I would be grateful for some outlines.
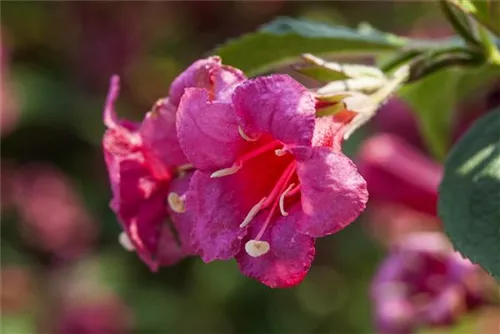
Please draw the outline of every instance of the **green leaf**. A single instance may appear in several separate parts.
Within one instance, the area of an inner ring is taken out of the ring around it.
[[[381,52],[395,50],[408,44],[409,40],[405,38],[371,29],[356,30],[338,26],[332,26],[324,24],[287,18],[278,18],[263,27],[258,31],[230,41],[216,49],[213,53],[220,55],[225,63],[239,68],[249,75],[255,75],[266,71],[275,66],[290,64],[303,53],[311,53],[318,56],[324,55],[351,54],[370,55]]]
[[[455,0],[451,2],[464,12],[472,15],[482,24],[486,27],[492,32],[498,36],[500,36],[500,2],[497,0],[477,0],[473,1],[469,0]]]
[[[407,85],[400,90],[399,94],[409,105],[418,118],[421,132],[428,147],[435,157],[441,160],[444,158],[450,146],[452,121],[453,119],[452,115],[458,104],[464,100],[470,93],[482,88],[487,87],[492,80],[499,77],[500,71],[499,67],[489,66],[474,68],[450,68],[439,71],[411,84]]]
[[[444,176],[439,189],[438,213],[444,224],[445,230],[457,250],[473,262],[480,265],[497,279],[500,280],[500,121],[500,108],[499,107],[476,122],[453,148],[445,164]]]

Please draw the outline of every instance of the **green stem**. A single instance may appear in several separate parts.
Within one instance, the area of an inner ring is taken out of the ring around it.
[[[450,4],[445,0],[440,1],[440,6],[442,11],[451,25],[452,25],[455,31],[468,43],[477,47],[479,44],[472,34],[463,24],[458,18],[450,6]]]
[[[494,40],[487,30],[483,26],[478,26],[479,34],[487,61],[491,64],[498,65],[500,66],[500,52],[497,47]]]

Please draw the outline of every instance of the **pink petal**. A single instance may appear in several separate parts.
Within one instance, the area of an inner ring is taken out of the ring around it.
[[[163,99],[159,105],[156,105],[152,111],[147,113],[139,131],[142,137],[145,146],[165,167],[170,168],[187,163],[187,159],[181,149],[178,141],[175,123],[176,119],[176,109],[167,99]]]
[[[208,101],[208,92],[204,89],[191,88],[187,89],[180,103],[177,114],[177,131],[179,138],[180,144],[189,161],[197,168],[203,170],[214,170],[229,167],[234,163],[243,146],[247,144],[239,134],[238,127],[231,105],[215,101],[211,102]]]
[[[186,210],[195,212],[196,218],[192,233],[193,243],[197,252],[206,263],[215,260],[226,260],[232,258],[238,253],[241,243],[241,239],[246,235],[246,229],[238,227],[248,212],[242,210],[239,195],[233,188],[231,184],[235,177],[228,177],[212,179],[206,174],[196,170],[191,180],[190,189],[187,197]]]
[[[261,133],[267,133],[284,143],[311,146],[315,121],[315,103],[311,93],[304,87],[287,75],[272,75],[249,80],[239,85],[235,90],[233,96],[233,101],[236,114],[245,133],[254,138]]]
[[[297,160],[297,172],[301,186],[301,201],[303,213],[303,217],[298,227],[301,232],[314,237],[319,237],[337,232],[355,220],[364,209],[368,198],[368,194],[365,181],[357,171],[352,161],[343,154],[338,152],[334,152],[327,148],[319,147],[310,148],[306,147],[298,147],[291,149]]]
[[[291,287],[300,283],[306,275],[315,256],[314,239],[308,236],[299,233],[296,228],[301,216],[300,209],[297,205],[295,208],[290,211],[288,216],[281,216],[277,219],[267,228],[260,240],[267,241],[270,245],[270,250],[265,254],[255,258],[248,255],[243,248],[236,257],[241,270],[245,275],[258,280],[264,284],[272,288],[280,288]],[[256,236],[260,230],[267,215],[259,215],[257,219],[250,224],[249,233],[246,239],[250,239]]]
[[[124,130],[133,131],[131,132],[138,130],[139,124],[137,123],[118,119],[114,106],[118,97],[120,88],[120,80],[119,76],[115,75],[110,78],[110,84],[104,110],[103,117],[104,124],[110,129],[114,129],[120,127]]]
[[[169,206],[168,208],[168,212],[172,221],[173,226],[175,227],[182,250],[186,254],[195,254],[194,248],[192,245],[191,235],[193,226],[196,218],[195,212],[191,210],[187,210],[181,213],[173,211]],[[180,196],[186,196],[189,188],[190,182],[194,172],[189,172],[189,173],[179,176],[172,181],[170,185],[169,192],[173,192]]]
[[[342,147],[344,131],[347,124],[353,119],[356,113],[344,110],[332,116],[317,117],[316,120],[312,142],[312,146],[320,146],[329,147],[336,151],[340,152]]]
[[[167,216],[165,199],[168,182],[160,182],[151,176],[149,169],[139,157],[133,155],[127,160],[121,161],[119,165],[120,181],[118,186],[119,196],[113,200],[113,209],[118,216],[138,254],[144,262],[148,264],[153,271],[157,270],[159,264],[165,265],[174,263],[182,258],[183,254],[175,242],[175,238],[166,227],[165,220]]]
[[[207,89],[211,93],[210,97],[214,98],[227,96],[227,90],[230,90],[233,85],[245,79],[244,74],[240,71],[231,67],[221,65],[221,61],[220,57],[215,56],[196,61],[190,66],[174,80],[170,88],[169,99],[174,106],[178,106],[186,88],[194,87]]]

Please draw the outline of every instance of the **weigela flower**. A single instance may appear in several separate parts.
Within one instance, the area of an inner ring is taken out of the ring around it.
[[[135,249],[143,261],[154,271],[161,265],[169,265],[192,253],[190,234],[193,216],[185,212],[183,197],[188,188],[192,173],[185,169],[187,161],[178,143],[175,125],[175,114],[180,99],[186,87],[202,87],[213,96],[224,96],[226,88],[243,78],[241,72],[222,66],[218,57],[212,57],[195,62],[172,83],[169,96],[157,102],[140,124],[118,119],[114,110],[114,104],[118,95],[119,85],[118,77],[112,78],[104,113],[104,122],[108,129],[104,135],[103,142],[104,153],[113,194],[111,207],[118,217],[125,230],[119,239],[126,248]],[[165,221],[169,217],[174,229]]]
[[[396,245],[390,254],[381,265],[372,282],[371,295],[374,305],[374,312],[376,327],[380,333],[411,333],[423,326],[433,326],[451,324],[464,312],[476,307],[486,301],[482,292],[481,272],[479,268],[452,250],[445,237],[437,232],[424,232],[411,234]]]
[[[438,186],[441,179],[443,170],[442,166],[430,159],[417,149],[397,136],[389,134],[379,134],[363,142],[358,159],[358,167],[361,174],[366,179],[372,203],[380,202],[400,204],[435,217],[437,208]]]
[[[186,209],[197,216],[192,233],[194,247],[204,261],[236,259],[243,273],[271,287],[288,287],[299,283],[307,273],[315,254],[314,239],[337,232],[353,221],[363,211],[368,196],[365,182],[350,159],[340,152],[342,129],[352,116],[347,111],[336,116],[316,118],[315,98],[307,89],[286,75],[273,75],[245,81],[219,99],[213,98],[209,89],[187,88],[181,99],[177,114],[177,131],[182,149],[188,159],[198,170],[194,173],[186,199]]]

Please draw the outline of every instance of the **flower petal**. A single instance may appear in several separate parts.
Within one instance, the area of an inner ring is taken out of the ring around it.
[[[190,88],[186,90],[179,106],[177,114],[177,131],[179,138],[180,144],[189,161],[199,169],[209,171],[229,167],[233,164],[242,148],[246,143],[239,134],[237,122],[230,104],[215,101],[210,103],[208,100],[208,92],[204,89]]]
[[[144,262],[148,264],[153,271],[157,270],[159,264],[171,264],[182,258],[183,254],[175,243],[175,239],[166,226],[165,220],[167,216],[165,201],[168,182],[159,181],[151,176],[149,168],[145,164],[137,154],[119,163],[119,182],[118,187],[119,195],[113,199],[112,208],[118,216],[138,254]]]
[[[355,166],[350,159],[340,152],[334,152],[327,148],[321,147],[310,148],[306,147],[296,147],[291,149],[297,160],[297,172],[301,186],[301,201],[303,213],[303,218],[300,222],[298,227],[301,232],[314,237],[319,237],[337,232],[355,220],[364,209],[368,198],[368,194],[365,181],[357,171]]]
[[[209,175],[196,170],[191,180],[190,189],[187,195],[186,210],[195,212],[196,216],[196,220],[193,227],[192,235],[194,247],[204,261],[209,262],[215,260],[226,260],[235,256],[239,251],[241,244],[241,240],[246,233],[246,229],[239,227],[247,212],[243,211],[240,205],[240,199],[237,192],[232,187],[231,182],[235,178],[229,177],[212,179]]]
[[[154,106],[152,111],[147,113],[139,131],[142,137],[144,145],[150,152],[156,156],[165,167],[170,168],[187,163],[187,159],[181,149],[177,137],[176,127],[175,123],[176,119],[176,108],[170,103],[168,99],[163,99]]]
[[[293,144],[311,146],[315,121],[315,103],[311,93],[304,87],[287,75],[272,75],[248,80],[237,87],[233,94],[233,101],[236,114],[245,133],[253,137],[263,133],[271,134],[275,138],[286,144]]]
[[[194,87],[207,89],[210,93],[211,99],[215,99],[227,97],[227,93],[234,84],[244,80],[246,76],[240,71],[231,67],[221,65],[221,59],[217,56],[199,60],[195,62],[176,78],[171,85],[169,95],[170,102],[175,106],[178,106],[186,88]]]
[[[264,284],[272,288],[280,288],[291,287],[300,283],[304,278],[310,267],[315,255],[314,239],[308,236],[299,233],[296,228],[297,224],[301,217],[299,205],[294,207],[288,216],[281,216],[273,222],[266,230],[260,240],[269,242],[270,248],[268,252],[258,257],[253,257],[247,254],[244,247],[236,257],[241,270],[245,275],[258,280]],[[249,233],[246,239],[251,239],[258,234],[267,215],[259,215],[256,221],[252,222],[249,229]]]
[[[192,244],[191,236],[192,230],[196,216],[194,210],[187,210],[183,212],[177,212],[168,207],[168,212],[172,221],[172,223],[177,233],[180,244],[182,249],[185,254],[195,254],[194,248]],[[174,179],[170,184],[169,193],[174,193],[181,197],[184,202],[188,191],[190,182],[194,172],[190,172]]]
[[[118,75],[113,75],[110,80],[110,83],[107,97],[106,99],[103,117],[104,124],[110,129],[121,128],[124,130],[132,131],[136,131],[139,127],[139,123],[123,120],[118,119],[114,106],[118,97],[120,88],[120,79]]]

